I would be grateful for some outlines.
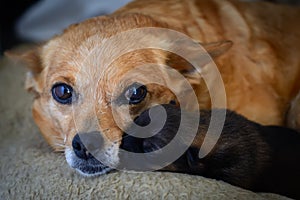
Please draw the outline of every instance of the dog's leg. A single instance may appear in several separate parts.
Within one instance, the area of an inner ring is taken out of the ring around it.
[[[174,172],[194,174],[225,181],[234,185],[255,191],[276,193],[295,198],[300,198],[297,181],[300,180],[300,133],[287,128],[272,126],[263,126],[248,120],[242,116],[230,111],[227,112],[225,123],[221,135],[212,151],[204,158],[199,159],[199,151],[204,138],[210,136],[206,134],[211,115],[209,111],[201,111],[201,117],[198,132],[192,144],[183,155],[170,165],[161,169],[163,171],[170,171]],[[180,109],[169,105],[165,105],[168,117],[164,127],[154,136],[140,140],[142,147],[139,151],[150,152],[158,150],[168,144],[176,135],[181,114]],[[143,124],[143,121],[149,121],[147,110],[136,120],[137,124]],[[188,130],[189,124],[185,124]]]

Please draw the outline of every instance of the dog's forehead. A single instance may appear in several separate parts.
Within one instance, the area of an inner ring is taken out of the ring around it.
[[[93,88],[103,88],[102,92],[111,93],[115,92],[117,87],[119,88],[134,81],[139,82],[139,80],[145,79],[145,74],[140,76],[138,70],[132,73],[132,69],[142,66],[149,63],[156,63],[160,60],[164,60],[163,55],[150,49],[143,50],[136,52],[127,52],[115,53],[121,49],[119,42],[109,45],[108,41],[113,35],[123,31],[141,27],[161,26],[151,18],[140,15],[131,14],[124,16],[102,17],[93,18],[77,25],[74,25],[69,28],[61,35],[56,37],[47,43],[43,49],[43,63],[47,69],[47,81],[52,85],[56,82],[70,82],[74,85],[84,88],[93,86]],[[132,78],[127,78],[128,74],[135,74]],[[127,44],[122,41],[122,44]]]
[[[74,24],[65,29],[63,33],[59,35],[51,40],[57,40],[66,44],[70,47],[77,47],[82,45],[82,43],[94,36],[98,36],[99,39],[109,38],[121,32],[130,30],[138,28],[149,27],[166,27],[167,25],[161,22],[156,21],[152,17],[133,13],[134,14],[128,13],[130,14],[114,15],[102,16],[91,18],[77,24]],[[60,43],[62,48],[63,43]]]

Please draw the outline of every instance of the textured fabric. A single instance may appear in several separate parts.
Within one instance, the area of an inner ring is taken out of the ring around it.
[[[69,168],[62,153],[54,153],[45,142],[34,124],[31,115],[31,102],[33,97],[26,93],[23,88],[25,73],[25,69],[15,62],[10,62],[6,59],[1,58],[0,63],[0,132],[1,136],[0,143],[0,199],[47,199],[51,198],[58,199],[138,199],[286,199],[278,195],[255,193],[235,187],[223,182],[196,176],[181,174],[153,172],[142,173],[126,172],[115,172],[97,177],[91,178],[86,178],[79,175]]]

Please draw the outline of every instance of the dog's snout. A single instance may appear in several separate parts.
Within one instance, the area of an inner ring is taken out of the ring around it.
[[[104,146],[104,142],[102,137],[100,133],[98,131],[94,131],[94,132],[76,134],[74,138],[73,139],[72,144],[73,150],[77,157],[81,158],[86,160],[93,157],[93,154],[95,154],[100,151],[103,147]]]

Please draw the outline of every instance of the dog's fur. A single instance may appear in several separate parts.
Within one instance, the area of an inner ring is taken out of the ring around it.
[[[26,88],[34,93],[33,116],[42,133],[50,145],[57,151],[65,151],[68,163],[80,172],[86,175],[102,174],[117,166],[119,162],[118,154],[123,132],[119,126],[128,127],[134,118],[147,109],[158,104],[165,104],[170,102],[179,105],[173,92],[168,88],[155,84],[147,84],[147,95],[143,101],[138,104],[114,104],[127,86],[133,82],[146,83],[149,77],[144,75],[134,74],[124,82],[122,81],[126,74],[136,66],[152,63],[166,64],[180,71],[192,85],[197,96],[200,108],[210,108],[211,102],[207,87],[201,78],[195,80],[188,63],[178,56],[156,49],[145,49],[138,51],[130,52],[119,57],[112,63],[106,63],[115,52],[120,50],[119,42],[105,47],[105,41],[109,38],[124,31],[144,27],[159,27],[171,29],[181,32],[198,41],[203,45],[214,59],[224,81],[227,97],[227,107],[259,123],[281,125],[285,124],[285,117],[293,100],[299,91],[300,67],[300,28],[297,20],[300,16],[300,8],[275,5],[263,2],[249,3],[232,0],[203,0],[199,1],[167,0],[140,0],[131,3],[112,14],[107,16],[96,17],[71,26],[62,34],[55,37],[41,46],[23,54],[21,58],[26,61],[30,70],[26,83]],[[100,158],[101,164],[87,161],[88,156],[74,150],[74,146],[81,147],[75,136],[80,133],[82,135],[89,132],[98,133],[102,138]],[[56,83],[65,83],[73,87],[74,93],[74,101],[71,105],[58,103],[52,96],[51,89]],[[140,43],[150,44],[154,42],[169,45],[179,41],[163,41],[155,40],[156,35],[145,35]],[[102,50],[96,56],[91,53],[96,47]],[[204,63],[201,67],[205,73],[211,69]],[[291,108],[297,111],[300,105],[295,101]],[[158,73],[165,75],[165,68],[157,68]],[[112,108],[113,103],[115,106],[117,115],[113,115]],[[296,113],[290,115],[290,120],[295,120]],[[142,68],[143,74],[147,73],[147,68]],[[174,85],[180,85],[177,80],[173,80]],[[123,43],[128,38],[120,38]],[[125,110],[130,110],[130,116]]]
[[[232,184],[255,191],[276,193],[299,199],[300,195],[298,184],[300,177],[300,133],[290,129],[277,126],[263,126],[248,120],[244,117],[232,111],[227,110],[224,127],[215,147],[206,157],[199,159],[199,150],[205,137],[209,138],[214,136],[207,133],[211,118],[211,111],[205,110],[201,110],[198,132],[191,145],[180,158],[170,165],[162,169],[162,170],[201,175],[207,177],[223,180]],[[181,121],[181,112],[180,108],[170,105],[163,105],[168,117],[162,129],[156,135],[144,139],[126,135],[123,140],[121,147],[126,150],[138,153],[145,153],[157,151],[170,143],[178,132],[178,126]],[[158,113],[158,107],[153,107],[151,119],[149,118],[149,109],[142,113],[134,122],[142,127],[155,122],[159,118]],[[185,124],[181,124],[183,128],[183,133],[178,141],[183,142],[188,141],[192,134],[190,130],[191,125],[191,118],[195,116],[187,112]],[[135,134],[136,130],[134,127],[128,129],[128,133]],[[221,118],[221,117],[214,122],[215,127]],[[222,113],[225,110],[214,110],[218,113]],[[120,162],[127,162],[127,159],[121,159]]]

